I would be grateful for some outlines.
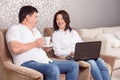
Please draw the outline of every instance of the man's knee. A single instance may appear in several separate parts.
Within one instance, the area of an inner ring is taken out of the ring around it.
[[[60,73],[59,69],[56,65],[52,64],[51,64],[47,67],[47,71],[45,77],[46,75],[45,79],[48,80],[58,80],[59,79],[59,75]]]
[[[48,72],[50,75],[54,75],[58,76],[60,73],[60,72],[59,68],[55,65],[50,65],[48,71]]]

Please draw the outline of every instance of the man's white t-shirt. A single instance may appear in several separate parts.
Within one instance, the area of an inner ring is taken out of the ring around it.
[[[20,24],[13,26],[9,28],[6,35],[7,43],[9,43],[11,41],[18,41],[24,44],[30,43],[35,41],[37,39],[41,37],[42,37],[42,36],[39,31],[35,28],[33,28],[33,33],[29,30],[27,26]],[[30,50],[19,54],[15,54],[11,53],[13,58],[13,62],[17,65],[21,65],[23,63],[27,61],[33,60],[41,63],[48,63],[52,61],[52,60],[49,59],[45,52],[42,48],[34,48]]]

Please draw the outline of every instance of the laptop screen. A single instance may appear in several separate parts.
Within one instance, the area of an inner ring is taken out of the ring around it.
[[[76,43],[75,48],[75,50],[74,59],[78,61],[79,60],[83,60],[96,59],[99,57],[101,48],[101,41],[93,41],[91,42],[82,42]]]

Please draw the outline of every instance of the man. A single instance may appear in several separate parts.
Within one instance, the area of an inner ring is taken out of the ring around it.
[[[66,60],[62,61],[57,60],[57,61],[49,59],[44,50],[43,51],[44,40],[38,30],[34,27],[38,19],[38,12],[36,8],[31,6],[24,6],[20,9],[19,16],[19,24],[11,27],[9,29],[7,32],[6,36],[8,47],[10,51],[13,58],[13,62],[17,65],[26,67],[34,69],[40,72],[44,75],[45,80],[59,80],[59,74],[67,73],[66,74],[66,80],[77,80],[78,78],[79,67],[77,63],[75,61],[71,60]]]

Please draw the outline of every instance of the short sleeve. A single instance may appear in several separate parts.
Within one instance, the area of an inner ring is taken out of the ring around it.
[[[21,41],[20,35],[21,37],[19,27],[18,29],[16,28],[11,28],[9,29],[8,30],[6,34],[6,37],[7,43],[11,41]]]

